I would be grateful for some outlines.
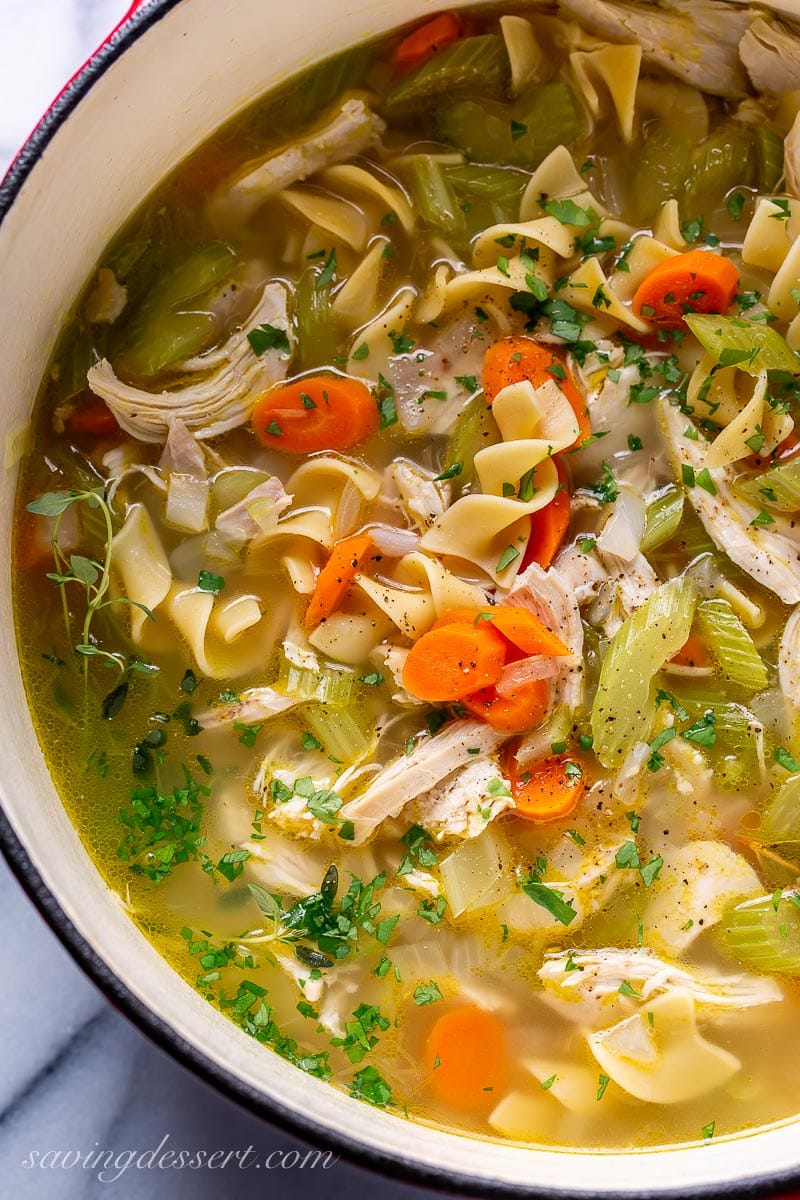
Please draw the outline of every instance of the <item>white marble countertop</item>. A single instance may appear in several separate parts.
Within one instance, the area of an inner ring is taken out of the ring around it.
[[[0,857],[0,909],[3,919],[3,957],[0,1011],[2,1054],[0,1061],[0,1176],[2,1194],[20,1200],[86,1200],[103,1195],[129,1200],[248,1200],[266,1196],[280,1200],[313,1194],[319,1200],[332,1200],[368,1190],[379,1200],[425,1200],[426,1192],[374,1178],[341,1162],[316,1171],[236,1169],[163,1170],[134,1167],[119,1171],[129,1158],[157,1148],[166,1136],[170,1148],[190,1151],[253,1150],[264,1163],[272,1151],[296,1146],[292,1139],[239,1109],[173,1062],[119,1015],[78,969],[38,915]],[[55,94],[129,8],[129,0],[0,0],[0,175]],[[79,1162],[111,1150],[118,1165],[105,1172]],[[54,1152],[70,1152],[62,1162],[73,1166],[47,1166]]]

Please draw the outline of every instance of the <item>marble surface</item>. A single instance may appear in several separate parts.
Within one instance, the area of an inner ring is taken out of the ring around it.
[[[297,1143],[226,1101],[152,1045],[115,1010],[82,974],[38,915],[0,857],[0,910],[3,922],[3,963],[0,995],[0,1194],[22,1200],[87,1200],[104,1195],[129,1200],[248,1200],[268,1196],[277,1200],[312,1195],[319,1200],[336,1200],[366,1189],[378,1200],[425,1200],[425,1192],[374,1178],[341,1162],[317,1170],[282,1169],[274,1156],[270,1173],[254,1167],[275,1151],[290,1151]],[[0,174],[54,95],[129,7],[128,0],[0,0]],[[232,1157],[226,1167],[181,1170],[126,1166],[126,1162],[163,1144],[166,1150],[239,1151],[241,1166]],[[111,1151],[110,1167],[94,1166],[99,1153]],[[53,1152],[68,1153],[53,1165]]]

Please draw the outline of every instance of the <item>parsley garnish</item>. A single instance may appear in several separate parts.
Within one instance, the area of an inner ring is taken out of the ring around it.
[[[268,350],[275,349],[287,354],[291,354],[291,346],[286,331],[270,324],[265,323],[250,331],[247,335],[248,342],[256,355],[260,357]]]
[[[222,576],[216,575],[206,570],[201,570],[199,574],[197,586],[200,590],[208,593],[217,594],[221,592],[225,586],[225,580]]]

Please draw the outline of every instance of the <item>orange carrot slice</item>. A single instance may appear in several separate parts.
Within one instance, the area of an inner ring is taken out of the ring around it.
[[[428,1085],[431,1093],[440,1103],[464,1112],[483,1113],[494,1107],[501,1098],[510,1074],[510,1064],[505,1029],[499,1018],[476,1006],[465,1006],[450,1010],[438,1018],[429,1034],[424,1051],[424,1065],[429,1074]]]
[[[319,375],[274,387],[256,402],[251,419],[253,429],[260,442],[271,449],[296,454],[306,454],[324,450],[342,450],[351,448],[375,434],[379,427],[379,411],[375,400],[366,386],[359,381],[340,377]]]
[[[571,520],[571,505],[566,473],[560,462],[555,460],[561,486],[554,498],[549,504],[531,515],[530,520],[531,531],[520,568],[520,573],[534,561],[546,570],[552,563],[563,541]]]
[[[81,402],[69,413],[65,420],[65,426],[69,435],[78,438],[98,439],[112,438],[121,434],[121,429],[116,419],[103,400],[93,396]]]
[[[328,561],[319,573],[305,616],[306,629],[311,629],[330,616],[340,605],[358,570],[373,548],[373,538],[368,534],[359,534],[342,540],[334,545]]]
[[[565,818],[577,807],[586,787],[585,773],[579,763],[565,755],[550,757],[540,761],[521,771],[515,759],[518,746],[510,747],[504,757],[504,773],[509,781],[517,815],[539,823]]]
[[[547,680],[531,680],[519,685],[508,694],[501,696],[493,686],[482,689],[464,698],[461,703],[469,712],[485,721],[497,731],[506,734],[519,734],[535,728],[546,718],[550,705],[550,688]]]
[[[635,313],[657,325],[668,328],[682,327],[686,313],[724,313],[730,308],[739,285],[739,271],[728,258],[705,250],[695,249],[668,259],[656,266],[643,280],[633,297],[633,308]]]
[[[462,32],[461,20],[456,13],[445,13],[433,18],[415,30],[401,41],[393,54],[392,63],[396,70],[406,71],[430,58],[435,52],[458,39]]]
[[[558,353],[551,347],[543,347],[531,338],[522,336],[504,338],[490,346],[485,355],[482,376],[483,389],[486,400],[491,405],[499,392],[511,384],[530,381],[535,388],[550,380],[557,384],[572,408],[579,425],[579,434],[571,449],[580,446],[591,434],[591,426],[586,402],[579,390],[562,354]]]
[[[712,665],[712,659],[706,646],[697,635],[691,634],[684,645],[670,661],[677,665],[691,667],[707,667]]]
[[[569,651],[565,644],[528,610],[511,605],[495,605],[480,609],[460,608],[444,612],[433,625],[434,629],[460,622],[477,627],[484,624],[490,624],[512,644],[527,655],[539,654],[557,656],[566,655]]]
[[[501,675],[505,658],[505,643],[499,634],[483,623],[477,626],[464,622],[454,622],[431,630],[420,637],[410,650],[403,669],[403,685],[412,695],[429,702],[457,702],[482,688],[495,684]]]

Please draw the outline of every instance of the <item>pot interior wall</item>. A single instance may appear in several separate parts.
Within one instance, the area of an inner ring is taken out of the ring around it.
[[[111,235],[178,159],[267,86],[289,76],[309,62],[426,13],[454,6],[451,0],[364,0],[360,3],[325,0],[180,0],[156,0],[144,9],[143,20],[160,15],[95,83],[47,144],[0,229],[0,389],[7,464],[0,483],[0,539],[4,561],[10,562],[11,521],[16,480],[15,452],[49,354],[78,291]],[[29,722],[13,637],[8,572],[0,590],[5,637],[0,648],[0,715],[5,747],[1,791],[7,816],[37,870],[71,922],[127,988],[182,1040],[235,1077],[243,1089],[377,1153],[456,1177],[545,1189],[611,1193],[681,1191],[792,1169],[800,1159],[796,1124],[693,1149],[607,1156],[545,1151],[481,1142],[415,1125],[365,1106],[302,1074],[253,1042],[180,981],[130,921],[85,854],[54,789]]]

